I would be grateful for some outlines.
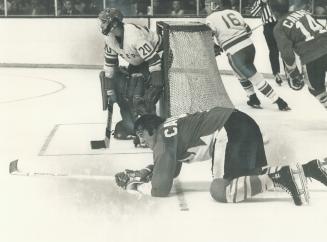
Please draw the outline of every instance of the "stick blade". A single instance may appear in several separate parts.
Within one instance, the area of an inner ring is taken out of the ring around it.
[[[92,150],[93,149],[103,149],[107,148],[105,140],[95,140],[97,141],[92,141],[90,142]]]
[[[9,173],[11,174],[18,171],[18,160],[13,160],[15,161],[11,161],[9,165]]]

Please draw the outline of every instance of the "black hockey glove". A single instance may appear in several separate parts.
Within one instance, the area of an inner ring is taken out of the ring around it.
[[[143,97],[138,96],[134,96],[133,99],[133,108],[135,112],[135,115],[143,115],[147,113],[146,111],[146,107],[145,102]]]
[[[299,71],[297,67],[295,69],[288,72],[288,85],[289,85],[291,89],[298,91],[302,89],[304,86],[304,78],[303,76]]]
[[[153,165],[150,165],[145,168],[140,170],[131,170],[127,169],[123,172],[120,172],[115,175],[116,184],[120,187],[126,190],[137,190],[137,186],[141,184],[146,183],[150,181],[152,176]]]
[[[159,100],[161,92],[162,92],[162,87],[158,86],[153,86],[151,85],[145,92],[144,97],[144,101],[147,108],[148,110],[149,108],[150,107],[155,106],[156,102]]]
[[[143,96],[147,113],[151,113],[155,111],[155,105],[158,100],[159,100],[161,93],[163,89],[163,84],[162,75],[161,71],[152,71],[150,77],[149,84],[147,88],[145,90],[144,96]]]
[[[215,56],[217,56],[221,55],[221,54],[223,51],[223,49],[218,45],[214,44],[214,50]]]

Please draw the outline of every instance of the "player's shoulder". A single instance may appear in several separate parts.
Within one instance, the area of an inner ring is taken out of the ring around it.
[[[217,16],[220,16],[221,15],[221,11],[215,11],[213,12],[206,17],[206,19],[210,19],[209,20],[217,18]]]
[[[124,25],[124,31],[128,33],[127,34],[139,36],[144,36],[146,32],[147,33],[148,33],[152,32],[145,26],[132,23],[128,23]]]
[[[164,140],[168,140],[178,135],[179,131],[179,126],[180,120],[182,120],[188,116],[187,114],[182,114],[182,115],[171,117],[166,119],[164,123],[159,126],[160,134]]]
[[[124,34],[125,36],[124,38],[131,41],[135,41],[147,39],[151,38],[151,35],[150,30],[147,29],[147,27],[141,25],[133,24],[125,24]]]

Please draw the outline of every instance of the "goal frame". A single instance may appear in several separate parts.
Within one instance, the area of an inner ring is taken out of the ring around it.
[[[164,118],[172,117],[171,111],[170,102],[168,98],[170,96],[169,75],[168,77],[169,67],[169,59],[170,49],[169,34],[171,30],[176,32],[180,31],[187,32],[206,31],[210,31],[210,28],[206,25],[200,22],[184,21],[158,21],[156,24],[156,30],[158,34],[162,37],[163,52],[162,61],[162,70],[163,74],[164,90],[161,97],[159,102],[160,116]]]

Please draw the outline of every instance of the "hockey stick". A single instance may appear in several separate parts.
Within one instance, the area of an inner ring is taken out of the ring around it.
[[[251,30],[252,32],[264,25],[264,23],[263,23],[259,24],[259,25],[252,28]]]
[[[56,177],[60,178],[77,179],[83,179],[102,180],[109,180],[114,181],[116,177],[112,176],[108,176],[90,175],[77,175],[61,173],[41,172],[32,172],[22,171],[18,169],[18,160],[15,160],[9,163],[9,174],[11,175],[22,176],[41,177]]]
[[[111,128],[112,124],[113,108],[113,104],[109,102],[108,105],[108,110],[107,123],[106,127],[105,136],[104,140],[96,140],[89,142],[91,143],[91,147],[92,149],[96,149],[109,148],[110,144],[111,132],[112,134]]]

